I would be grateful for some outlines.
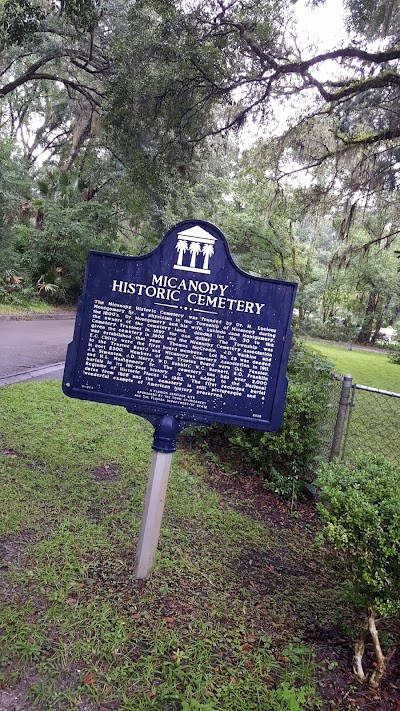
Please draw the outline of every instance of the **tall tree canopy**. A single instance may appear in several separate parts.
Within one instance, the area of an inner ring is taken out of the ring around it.
[[[52,82],[80,105],[79,114],[83,114],[81,144],[90,136],[93,116],[105,112],[119,142],[131,146],[136,160],[135,146],[151,155],[186,162],[198,143],[222,132],[243,127],[251,116],[269,137],[274,110],[296,105],[296,116],[279,145],[285,163],[287,149],[302,166],[315,167],[332,158],[339,159],[350,152],[362,157],[363,166],[367,165],[368,180],[391,187],[396,180],[400,126],[398,109],[400,47],[399,43],[400,11],[396,3],[347,0],[349,43],[322,53],[300,50],[291,18],[293,4],[285,0],[167,0],[131,0],[123,4],[118,0],[3,0],[0,41],[2,69],[0,95],[5,99],[30,86],[28,103],[48,92]],[[32,85],[39,85],[39,91],[32,91]]]
[[[121,39],[112,100],[113,116],[118,128],[123,131],[127,117],[120,114],[128,95],[137,107],[137,90],[144,97],[147,110],[145,119],[151,119],[159,130],[161,117],[166,121],[165,151],[172,141],[187,148],[210,136],[243,126],[250,115],[269,133],[269,121],[278,101],[281,110],[295,101],[300,120],[294,122],[288,135],[299,137],[290,145],[303,165],[316,166],[333,156],[337,158],[355,149],[366,151],[375,179],[390,181],[397,163],[400,128],[398,106],[400,48],[398,43],[399,9],[396,3],[377,2],[372,4],[368,0],[348,1],[349,44],[321,53],[301,50],[290,28],[291,3],[280,1],[200,0],[192,3],[172,2],[165,5],[155,2],[135,2],[130,12],[125,35]],[[145,35],[137,35],[138,25],[145,28]],[[146,48],[145,57],[140,50],[144,39]]]
[[[397,3],[346,0],[348,38],[327,51],[302,47],[293,18],[294,3],[286,0],[45,0],[0,0],[0,139],[17,141],[33,177],[31,204],[37,227],[52,245],[57,234],[45,228],[54,200],[62,210],[64,197],[53,185],[65,185],[69,196],[68,209],[76,209],[91,232],[93,209],[79,204],[94,201],[109,211],[101,224],[115,224],[128,250],[145,250],[174,214],[178,219],[190,213],[221,221],[233,232],[236,252],[248,263],[301,281],[301,313],[306,312],[307,293],[312,289],[318,244],[314,231],[321,230],[324,215],[335,215],[334,237],[326,255],[328,304],[337,272],[378,249],[394,249],[400,230],[396,192],[400,162],[399,68],[400,50],[400,11]],[[238,163],[237,144],[257,127],[258,141]],[[296,182],[298,173],[305,170],[308,182]]]

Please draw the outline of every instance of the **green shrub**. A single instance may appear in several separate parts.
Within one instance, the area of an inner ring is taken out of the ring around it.
[[[395,364],[396,364],[400,365],[400,342],[395,344],[389,356],[389,361]]]
[[[335,389],[333,385],[333,365],[324,358],[296,343],[292,348],[288,368],[288,390],[285,410],[281,427],[276,433],[262,432],[255,430],[230,427],[225,429],[225,435],[233,446],[240,449],[265,481],[265,487],[283,495],[293,495],[293,489],[298,491],[303,485],[303,475],[320,453],[325,432],[327,412],[335,404]]]
[[[343,322],[334,318],[329,318],[324,322],[316,318],[307,318],[298,323],[297,329],[299,334],[303,335],[307,335],[314,338],[318,338],[335,341],[342,341],[355,340],[357,333],[357,328],[355,323],[348,319]]]
[[[367,607],[372,605],[380,615],[386,616],[400,613],[400,467],[389,461],[378,457],[365,457],[359,458],[355,466],[351,467],[337,460],[320,468],[317,483],[320,488],[323,502],[318,507],[323,520],[326,540],[338,550],[345,552],[348,556],[348,570],[358,602]]]
[[[22,307],[33,299],[34,299],[36,295],[34,289],[30,284],[26,285],[23,281],[19,284],[15,283],[12,279],[7,280],[7,274],[4,279],[0,281],[0,304],[11,304]]]
[[[389,655],[385,657],[381,649],[376,621],[378,616],[400,616],[400,467],[382,458],[363,456],[351,467],[337,460],[320,468],[317,481],[320,488],[323,501],[318,507],[324,523],[325,538],[334,548],[344,554],[343,561],[346,566],[354,602],[365,607],[365,620],[359,637],[356,641],[353,662],[353,669],[358,681],[367,680],[363,667],[363,658],[367,637],[370,633],[376,658],[376,666],[369,679],[369,684],[377,688],[384,673]]]
[[[108,251],[119,246],[115,222],[110,208],[94,200],[65,206],[56,200],[43,198],[40,203],[44,216],[40,230],[31,222],[14,226],[13,237],[13,252],[8,265],[9,271],[22,279],[21,283],[15,289],[6,284],[6,275],[0,274],[0,302],[7,303],[20,304],[30,296],[37,296],[51,303],[75,303],[82,289],[87,254],[89,249],[94,249]]]

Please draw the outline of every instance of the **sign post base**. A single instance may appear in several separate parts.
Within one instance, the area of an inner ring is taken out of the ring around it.
[[[173,452],[176,450],[176,437],[182,425],[178,423],[174,417],[166,415],[158,419],[155,425],[152,460],[149,475],[136,555],[134,566],[134,579],[146,579],[152,570],[159,537]]]
[[[168,482],[172,458],[172,452],[168,453],[153,451],[152,459],[147,488],[144,508],[134,566],[134,575],[135,579],[146,579],[152,570],[159,537]]]

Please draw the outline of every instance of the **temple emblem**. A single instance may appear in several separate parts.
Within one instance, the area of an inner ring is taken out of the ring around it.
[[[178,233],[178,237],[176,246],[177,258],[174,269],[189,271],[206,274],[210,274],[209,262],[214,253],[214,244],[218,240],[208,232],[197,225],[193,227]]]

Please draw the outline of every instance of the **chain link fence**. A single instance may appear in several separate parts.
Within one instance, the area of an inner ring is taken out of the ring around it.
[[[395,462],[400,465],[400,393],[389,392],[354,384],[352,390],[347,421],[343,439],[342,452],[342,458],[346,461],[352,461],[359,453],[381,455]]]
[[[331,441],[331,450],[327,458],[339,457],[346,462],[352,462],[360,454],[380,455],[400,465],[400,393],[390,392],[352,383],[351,376],[344,376],[340,386],[340,394],[337,400],[337,411],[335,424]],[[332,415],[328,413],[328,420]]]

